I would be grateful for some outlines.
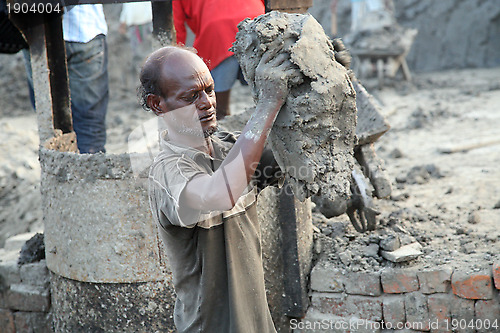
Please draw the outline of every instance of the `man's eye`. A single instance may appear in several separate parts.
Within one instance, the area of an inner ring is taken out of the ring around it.
[[[214,88],[212,87],[210,87],[206,89],[205,92],[210,95],[213,93],[214,93]]]
[[[197,93],[193,93],[193,94],[188,95],[185,99],[190,102],[194,101],[194,99],[195,101],[197,97]]]

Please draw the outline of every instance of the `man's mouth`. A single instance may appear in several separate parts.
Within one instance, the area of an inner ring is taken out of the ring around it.
[[[213,119],[215,119],[215,113],[216,115],[215,111],[213,111],[199,118],[200,121],[203,122],[209,121]]]

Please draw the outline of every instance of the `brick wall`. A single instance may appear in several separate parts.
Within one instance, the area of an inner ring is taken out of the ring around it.
[[[50,302],[49,273],[44,260],[34,263],[27,264],[20,266],[17,263],[19,255],[19,250],[7,251],[1,248],[0,259],[0,333],[45,333],[52,332],[52,327],[50,313]]]
[[[466,267],[454,268],[447,266],[441,266],[430,269],[407,268],[401,269],[387,268],[377,272],[343,272],[326,260],[320,260],[313,268],[310,278],[310,295],[311,303],[306,316],[302,321],[292,320],[291,325],[294,332],[452,332],[452,326],[458,326],[457,332],[500,332],[500,261],[481,270]],[[18,265],[19,250],[7,251],[0,249],[0,333],[22,333],[27,332],[46,333],[51,332],[49,273],[44,260],[32,264]],[[384,328],[411,327],[416,329],[384,330]]]
[[[325,259],[318,262],[312,270],[310,280],[310,289],[311,303],[306,316],[302,321],[292,321],[293,332],[456,332],[500,332],[500,262],[480,270],[466,267],[454,268],[450,266],[441,266],[430,269],[404,268],[386,268],[377,272],[342,272]]]

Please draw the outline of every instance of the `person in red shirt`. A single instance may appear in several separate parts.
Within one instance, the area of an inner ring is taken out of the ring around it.
[[[195,35],[193,46],[209,68],[214,79],[217,104],[217,119],[221,119],[230,114],[230,90],[237,79],[246,84],[237,60],[229,49],[234,41],[238,30],[237,26],[239,22],[246,18],[253,18],[265,13],[264,0],[173,0],[173,9],[174,23],[177,34],[177,45],[184,45],[186,41],[186,23]]]

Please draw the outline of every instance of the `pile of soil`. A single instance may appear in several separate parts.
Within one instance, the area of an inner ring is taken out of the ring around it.
[[[377,155],[383,159],[393,188],[391,198],[374,201],[379,212],[377,230],[363,234],[356,232],[346,216],[327,219],[317,212],[312,215],[318,230],[318,254],[326,257],[339,268],[354,271],[376,271],[386,267],[433,267],[437,265],[448,265],[454,267],[484,268],[500,258],[500,171],[496,166],[500,161],[500,137],[496,129],[500,121],[500,115],[495,111],[500,102],[499,69],[491,70],[482,69],[431,73],[416,76],[413,84],[399,85],[399,89],[385,88],[377,94],[384,106],[383,111],[392,128],[375,143]],[[422,256],[398,263],[391,262],[382,256],[382,249],[398,239],[401,246],[417,242],[421,247]]]
[[[310,15],[302,15],[272,12],[251,20],[245,20],[238,25],[239,31],[232,49],[242,66],[242,70],[253,91],[253,96],[262,96],[262,88],[256,81],[256,70],[264,54],[278,50],[276,57],[282,54],[287,56],[299,74],[288,83],[289,91],[286,101],[277,117],[269,137],[269,142],[278,163],[295,195],[301,202],[314,194],[327,201],[346,200],[349,194],[349,183],[354,162],[353,149],[356,142],[356,94],[345,68],[335,60],[333,45],[318,22]]]

